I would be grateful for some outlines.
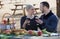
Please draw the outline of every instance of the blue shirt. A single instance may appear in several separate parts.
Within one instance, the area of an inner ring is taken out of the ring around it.
[[[56,32],[57,30],[58,19],[57,18],[52,12],[51,10],[47,15],[42,15],[40,18],[44,23],[39,26],[41,30],[42,29],[45,29],[49,32]]]

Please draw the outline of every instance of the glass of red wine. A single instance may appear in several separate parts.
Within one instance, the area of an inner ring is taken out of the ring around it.
[[[30,21],[30,18],[26,18],[26,20]],[[30,23],[27,24],[30,25]]]
[[[40,18],[38,17],[36,15],[35,20],[38,20]],[[39,23],[36,24],[39,25]]]

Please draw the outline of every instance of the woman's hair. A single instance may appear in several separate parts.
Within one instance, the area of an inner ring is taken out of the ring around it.
[[[28,9],[33,8],[33,6],[31,5],[26,5],[26,10],[30,10]]]

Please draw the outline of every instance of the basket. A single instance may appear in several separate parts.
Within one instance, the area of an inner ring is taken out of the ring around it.
[[[7,29],[14,28],[14,18],[13,17],[9,17],[12,15],[8,13],[4,13],[6,14],[3,14],[2,19],[2,23],[0,25],[0,29],[6,29],[9,28]],[[4,20],[8,21],[7,20],[8,17],[10,20],[10,25],[4,24],[3,21]]]

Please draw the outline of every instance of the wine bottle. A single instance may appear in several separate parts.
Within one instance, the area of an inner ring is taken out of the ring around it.
[[[11,29],[11,26],[9,18],[7,20],[6,29]]]

